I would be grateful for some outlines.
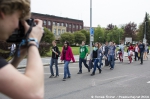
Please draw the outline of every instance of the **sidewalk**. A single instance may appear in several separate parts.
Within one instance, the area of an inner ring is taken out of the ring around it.
[[[51,57],[43,57],[45,58],[41,58],[44,66],[46,66],[50,65],[50,63]],[[20,64],[19,63],[18,69],[21,68],[25,68],[26,66],[27,59],[23,59]],[[75,61],[75,62],[79,62],[79,55],[74,55]],[[58,63],[59,64],[63,64],[63,61],[62,63],[59,56]],[[127,53],[125,51],[124,56],[127,57]],[[90,55],[88,55],[87,59],[89,60],[90,59]]]

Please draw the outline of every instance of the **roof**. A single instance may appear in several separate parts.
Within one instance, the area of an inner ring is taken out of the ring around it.
[[[61,19],[59,18],[67,20],[77,21],[80,22],[78,21],[82,22],[83,22],[83,20],[71,19],[72,18],[63,17],[52,15],[45,14],[37,13],[32,12],[31,14],[33,15],[37,15],[46,17],[57,18]]]

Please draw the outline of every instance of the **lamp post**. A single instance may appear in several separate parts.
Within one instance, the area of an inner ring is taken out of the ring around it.
[[[92,0],[90,0],[90,30],[92,28]],[[91,35],[91,33],[90,33],[90,53],[92,53],[92,37],[93,37],[93,35]],[[91,31],[90,31],[91,32]]]
[[[144,23],[145,27],[145,31],[144,35],[143,42],[144,43],[146,44],[147,40],[146,39],[146,22],[149,22],[147,21],[144,22],[145,24]]]

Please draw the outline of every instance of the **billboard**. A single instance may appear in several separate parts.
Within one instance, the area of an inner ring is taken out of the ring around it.
[[[132,37],[125,37],[125,44],[129,42],[132,43]]]

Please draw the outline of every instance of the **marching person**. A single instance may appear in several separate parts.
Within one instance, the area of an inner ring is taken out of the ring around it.
[[[71,76],[69,68],[69,64],[71,60],[74,62],[75,62],[75,61],[72,51],[71,47],[69,46],[69,42],[67,41],[65,41],[64,44],[61,55],[61,61],[64,61],[64,76],[63,81],[66,81],[66,78],[71,78]]]
[[[130,44],[130,46],[128,48],[128,53],[129,65],[132,61],[133,63],[132,55],[133,57],[133,52],[134,48],[132,44]]]
[[[100,57],[101,52],[102,53],[99,49],[99,44],[100,43],[96,42],[93,50],[91,54],[90,59],[93,60],[94,64],[94,68],[92,73],[91,76],[94,76],[95,74],[96,68],[98,68],[100,74],[101,72],[102,71],[98,65],[98,64]]]
[[[143,63],[143,54],[145,50],[145,45],[141,42],[143,41],[140,41],[139,46],[140,53],[140,57],[141,63],[140,62],[141,66]]]
[[[16,49],[16,45],[17,44],[13,43],[10,48],[10,56],[13,56],[15,53]]]
[[[136,62],[138,58],[138,54],[139,50],[138,44],[136,44],[134,49],[135,53],[135,60]]]
[[[124,56],[124,51],[125,49],[124,42],[121,42],[121,44],[119,46],[121,53],[119,53],[119,58],[121,62],[123,62]]]
[[[105,60],[105,66],[109,66],[108,57],[108,51],[109,47],[108,42],[106,42],[104,54]]]
[[[85,45],[85,41],[82,41],[82,44],[79,49],[80,54],[79,55],[79,72],[76,74],[82,74],[82,62],[84,65],[88,70],[89,73],[90,71],[90,69],[86,62],[87,62],[88,50],[88,49]]]
[[[115,52],[116,48],[114,44],[112,43],[114,42],[110,42],[110,44],[108,54],[108,60],[110,64],[110,68],[111,66],[110,70],[113,70],[114,69],[115,61]]]
[[[103,66],[102,60],[104,55],[104,48],[100,42],[99,45],[99,66],[101,70],[101,66]]]
[[[143,44],[145,45],[144,55],[143,53],[143,58],[148,60],[147,52],[148,52],[147,49],[148,51],[148,47],[147,44]]]
[[[52,40],[52,46],[53,44],[52,51],[52,56],[50,64],[50,68],[51,76],[48,78],[50,78],[54,77],[53,66],[54,62],[55,64],[56,74],[55,78],[59,76],[58,63],[58,58],[60,54],[59,48],[57,47],[55,39],[53,42]]]

